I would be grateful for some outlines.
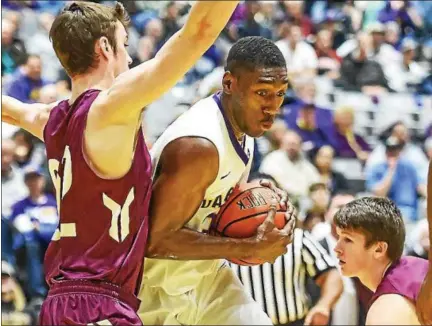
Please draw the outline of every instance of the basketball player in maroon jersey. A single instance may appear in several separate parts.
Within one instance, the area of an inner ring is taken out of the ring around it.
[[[405,238],[405,228],[402,216],[399,210],[393,202],[386,198],[374,197],[366,197],[350,202],[336,213],[334,220],[339,238],[335,250],[340,262],[342,275],[350,277],[357,277],[361,283],[359,287],[361,300],[367,312],[366,325],[421,325],[416,315],[416,302],[428,268],[428,261],[424,259],[406,256],[402,257]]]
[[[428,272],[425,278],[419,295],[417,299],[417,303],[416,307],[417,311],[417,315],[422,325],[432,325],[432,248],[429,251],[429,267]],[[427,189],[427,215],[429,226],[429,240],[432,245],[432,160],[429,165],[429,169]]]
[[[195,3],[185,24],[162,48],[154,58],[129,71],[128,66],[131,61],[126,49],[128,38],[126,30],[129,18],[120,2],[113,8],[89,2],[73,2],[65,7],[53,23],[50,34],[56,54],[72,80],[72,94],[70,99],[50,105],[25,104],[9,97],[2,97],[2,120],[23,128],[45,141],[49,168],[57,193],[60,223],[45,257],[45,271],[50,290],[41,310],[40,323],[44,325],[85,324],[95,323],[108,324],[141,324],[136,312],[139,302],[135,295],[139,287],[148,231],[148,210],[151,188],[151,162],[140,125],[142,109],[175,85],[213,43],[233,12],[239,1],[203,1]]]

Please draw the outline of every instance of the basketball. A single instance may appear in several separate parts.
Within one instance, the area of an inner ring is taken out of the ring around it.
[[[281,209],[277,194],[270,189],[262,186],[258,183],[249,183],[236,187],[235,189],[224,205],[222,206],[217,215],[213,220],[210,230],[211,234],[219,236],[237,238],[248,238],[255,235],[258,227],[262,224],[267,216],[270,207],[271,201],[274,197],[278,201],[277,208],[277,212],[274,219],[275,226],[281,229],[286,225],[285,211]],[[236,264],[249,266],[261,264],[264,262],[258,259],[245,261],[243,260],[232,259],[230,261]]]

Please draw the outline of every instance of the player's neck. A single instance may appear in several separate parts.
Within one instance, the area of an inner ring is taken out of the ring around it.
[[[382,281],[384,277],[386,272],[391,265],[391,261],[386,261],[377,266],[373,266],[375,267],[368,269],[368,274],[363,277],[360,278],[362,283],[369,289],[374,292],[375,292],[378,287]]]
[[[91,89],[96,89],[103,90],[107,89],[113,85],[115,78],[113,74],[107,69],[102,69],[102,67],[93,70],[89,73],[76,76],[72,78],[72,92],[70,100],[70,103],[72,103],[84,92]]]
[[[230,125],[231,125],[233,131],[236,138],[239,142],[242,141],[243,138],[245,134],[240,129],[236,121],[233,113],[233,109],[229,100],[229,98],[222,93],[221,96],[222,109],[223,109],[226,116]]]

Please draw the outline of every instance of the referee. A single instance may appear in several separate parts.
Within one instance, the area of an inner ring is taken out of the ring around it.
[[[230,264],[232,268],[253,298],[259,303],[275,325],[328,325],[332,308],[343,291],[342,280],[334,262],[323,247],[306,232],[300,229],[295,229],[293,242],[288,247],[287,253],[276,260],[274,264],[266,263],[262,265],[250,266],[242,266]],[[306,285],[308,275],[321,289],[321,295],[315,306],[311,307],[311,298],[307,291]]]

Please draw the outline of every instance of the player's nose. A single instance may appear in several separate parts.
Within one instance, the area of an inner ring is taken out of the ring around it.
[[[336,253],[338,257],[342,254],[342,250],[341,246],[340,241],[337,241],[335,248],[333,249],[335,253]]]
[[[279,107],[277,106],[265,106],[267,107],[263,107],[263,109],[262,109],[265,114],[271,115],[273,116],[278,114],[279,112]]]

